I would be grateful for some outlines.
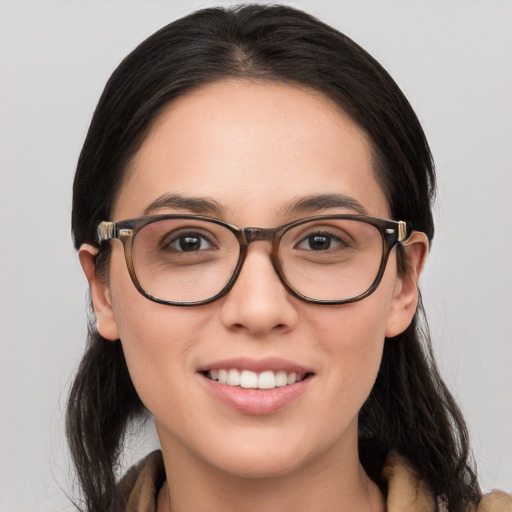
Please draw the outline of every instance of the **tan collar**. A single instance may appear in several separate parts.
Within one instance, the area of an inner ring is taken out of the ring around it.
[[[435,500],[424,481],[420,480],[408,464],[405,459],[392,451],[388,456],[383,470],[382,475],[387,484],[387,508],[388,512],[436,512],[436,507]]]
[[[387,512],[443,512],[443,506],[436,507],[436,501],[424,481],[420,480],[404,458],[392,452],[388,455],[382,474],[387,486]],[[159,491],[165,480],[165,471],[161,451],[156,451],[151,453],[128,471],[119,484],[120,491],[127,501],[125,512],[156,512],[156,502]],[[483,498],[477,509],[472,508],[467,512],[512,512],[512,497],[500,491],[495,491]]]
[[[161,451],[158,450],[151,453],[129,469],[129,470],[119,483],[119,489],[126,502],[125,512],[156,512],[156,502],[159,491],[165,480],[165,472],[162,455]]]

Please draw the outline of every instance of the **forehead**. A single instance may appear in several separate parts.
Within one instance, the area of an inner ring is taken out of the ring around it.
[[[287,204],[309,195],[338,193],[352,197],[361,203],[370,214],[386,216],[388,208],[384,195],[374,175],[371,145],[365,133],[332,101],[316,91],[274,82],[231,80],[207,85],[173,102],[160,114],[130,166],[114,207],[114,220],[142,215],[148,204],[165,194],[210,198],[222,206],[231,221],[239,222],[235,217],[251,213],[263,222],[273,222],[269,213],[285,210]]]

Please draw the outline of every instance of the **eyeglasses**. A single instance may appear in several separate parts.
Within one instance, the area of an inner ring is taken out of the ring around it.
[[[249,244],[256,241],[267,241],[271,243],[270,260],[281,282],[293,295],[306,302],[324,304],[341,304],[358,301],[372,294],[380,283],[392,248],[398,244],[406,245],[412,229],[403,221],[388,220],[362,215],[325,215],[305,218],[271,229],[253,227],[239,228],[221,220],[200,215],[167,214],[143,217],[117,222],[102,221],[97,229],[97,239],[100,244],[107,240],[118,239],[123,243],[127,268],[137,290],[148,299],[158,303],[179,306],[192,306],[210,303],[225,295],[231,289],[240,273],[247,254]]]

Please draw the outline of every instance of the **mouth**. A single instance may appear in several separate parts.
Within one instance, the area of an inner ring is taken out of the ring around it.
[[[313,375],[311,372],[307,372],[301,373],[293,371],[288,372],[284,370],[265,370],[261,372],[257,372],[247,369],[225,368],[207,370],[202,373],[205,377],[213,381],[233,387],[237,387],[245,389],[254,389],[269,390],[286,386],[290,386],[303,381]]]
[[[270,415],[289,408],[310,388],[316,374],[311,368],[305,367],[290,360],[274,357],[256,359],[240,357],[227,359],[208,364],[197,369],[205,388],[211,396],[238,412],[248,415]]]

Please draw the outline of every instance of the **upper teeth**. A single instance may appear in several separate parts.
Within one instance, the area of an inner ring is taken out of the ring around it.
[[[207,372],[207,376],[216,381],[232,386],[239,386],[243,388],[264,389],[271,389],[296,383],[304,379],[305,375],[294,372],[274,371],[270,370],[258,373],[248,370],[228,369],[222,369],[216,370],[214,369]]]

